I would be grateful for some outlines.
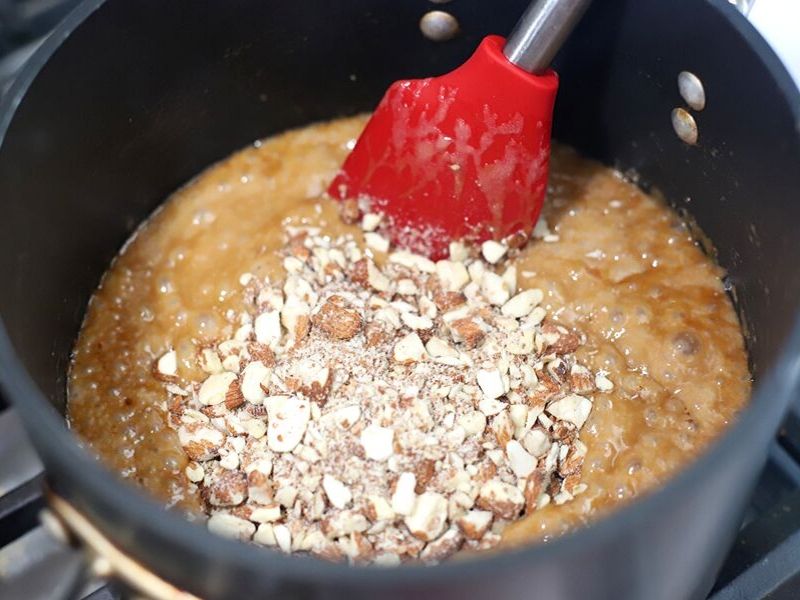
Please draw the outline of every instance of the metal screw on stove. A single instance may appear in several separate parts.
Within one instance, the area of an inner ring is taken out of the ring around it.
[[[671,114],[673,128],[678,137],[684,142],[691,145],[696,145],[698,138],[698,129],[695,120],[689,112],[682,108],[674,108]]]
[[[689,107],[697,111],[701,111],[705,108],[706,102],[706,97],[704,87],[701,80],[693,73],[688,71],[682,71],[678,76],[678,86],[680,94]]]
[[[459,24],[456,18],[452,15],[444,11],[436,10],[427,12],[421,19],[419,25],[421,31],[425,37],[433,41],[440,42],[450,40],[458,34],[459,30]]]

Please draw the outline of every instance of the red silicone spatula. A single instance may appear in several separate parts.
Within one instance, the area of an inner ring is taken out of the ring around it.
[[[553,106],[558,86],[558,75],[548,67],[552,58],[587,6],[589,0],[538,0],[531,4],[506,41],[500,36],[487,36],[466,64],[440,77],[395,82],[387,91],[348,158],[327,192],[337,200],[356,199],[363,210],[384,214],[384,233],[397,245],[437,259],[446,256],[449,242],[461,239],[476,241],[501,239],[520,230],[530,231],[540,214],[547,183]]]

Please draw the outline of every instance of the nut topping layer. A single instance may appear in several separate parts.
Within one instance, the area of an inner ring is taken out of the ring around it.
[[[586,489],[579,481],[586,448],[579,435],[593,408],[593,393],[614,389],[606,372],[591,373],[573,354],[583,341],[580,334],[549,321],[541,289],[518,290],[516,268],[507,261],[518,249],[492,241],[474,253],[460,244],[451,244],[451,258],[434,264],[426,258],[387,247],[379,215],[361,215],[365,241],[347,235],[333,240],[314,228],[288,228],[283,260],[286,279],[273,283],[245,273],[240,280],[249,310],[230,316],[235,335],[198,351],[196,361],[207,376],[202,382],[184,379],[173,352],[159,358],[152,373],[165,387],[170,422],[191,462],[185,471],[188,479],[199,487],[209,515],[208,526],[213,532],[290,552],[306,552],[327,559],[388,566],[415,559],[434,564],[462,549],[482,550],[495,546],[506,524],[550,503],[564,504]],[[387,259],[376,262],[373,250]]]

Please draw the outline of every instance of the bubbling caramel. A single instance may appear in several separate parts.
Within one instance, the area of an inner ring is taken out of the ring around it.
[[[607,168],[556,145],[552,157],[550,189],[543,216],[550,231],[527,244],[514,258],[520,289],[541,288],[549,319],[586,336],[575,357],[592,370],[606,372],[615,387],[594,397],[594,407],[580,437],[588,449],[581,478],[587,490],[568,504],[549,505],[511,524],[503,533],[502,546],[560,535],[658,486],[693,459],[724,430],[749,398],[750,378],[740,325],[722,282],[723,272],[699,247],[688,228],[671,209]],[[195,487],[186,477],[187,458],[174,431],[166,423],[164,384],[152,375],[155,361],[174,349],[179,370],[192,380],[204,379],[196,359],[198,348],[232,336],[237,325],[226,317],[245,309],[240,276],[244,273],[277,279],[282,273],[278,251],[283,245],[283,227],[288,223],[320,226],[328,235],[364,236],[358,227],[342,224],[333,205],[320,197],[367,119],[362,116],[308,126],[258,143],[213,166],[171,197],[137,232],[111,266],[91,300],[76,346],[69,379],[69,423],[113,471],[192,515],[203,509]]]

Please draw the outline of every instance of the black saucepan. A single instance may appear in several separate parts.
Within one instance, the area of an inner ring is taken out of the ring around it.
[[[463,61],[484,34],[508,32],[528,0],[456,0],[441,7],[426,0],[298,0],[291,2],[244,0],[92,0],[81,5],[39,50],[4,101],[0,115],[0,261],[1,367],[3,389],[15,404],[46,466],[49,485],[127,554],[173,584],[206,598],[301,597],[499,597],[673,599],[705,596],[730,543],[772,437],[800,382],[800,273],[800,96],[771,50],[726,0],[597,0],[556,61],[562,80],[555,125],[556,137],[613,166],[630,171],[694,217],[715,244],[745,324],[756,388],[752,404],[735,424],[703,457],[658,491],[583,530],[546,544],[468,562],[387,570],[352,568],[274,553],[220,539],[166,511],[107,472],[80,447],[64,425],[65,372],[88,297],[120,245],[161,200],[203,168],[256,139],[295,126],[370,109],[394,78],[442,73]],[[707,107],[693,114],[700,134],[696,146],[686,145],[673,132],[669,113],[682,104],[675,79],[684,69],[697,74],[706,89]],[[456,15],[462,31],[453,41],[437,44],[420,35],[419,17],[437,7]]]

